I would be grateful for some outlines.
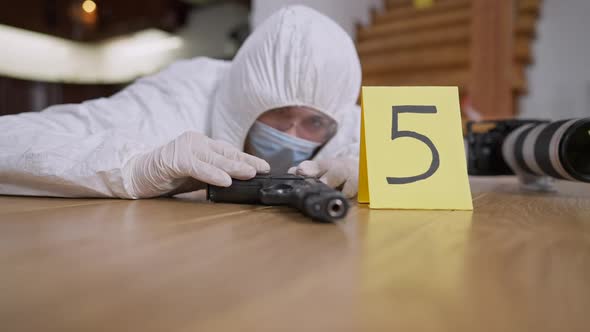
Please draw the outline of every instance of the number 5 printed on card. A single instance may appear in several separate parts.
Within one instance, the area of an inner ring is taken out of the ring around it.
[[[359,203],[370,203],[370,208],[421,209],[449,209],[472,210],[472,205],[467,173],[460,117],[457,88],[449,87],[363,87],[362,96],[362,109],[363,107],[359,177]]]

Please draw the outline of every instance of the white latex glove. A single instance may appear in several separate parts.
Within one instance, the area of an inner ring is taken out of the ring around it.
[[[226,187],[232,184],[232,178],[243,180],[251,179],[258,173],[266,173],[270,172],[270,166],[266,161],[243,152],[225,142],[213,140],[206,136],[195,132],[185,132],[174,140],[148,153],[133,157],[126,165],[123,172],[132,197],[137,198],[145,198],[161,196],[166,194],[186,192],[205,188],[209,184]]]
[[[356,196],[358,189],[358,159],[352,158],[337,158],[333,159],[325,159],[317,161],[308,160],[301,163],[297,166],[289,169],[288,173],[304,176],[318,178],[332,188],[341,188],[344,195],[348,198]]]

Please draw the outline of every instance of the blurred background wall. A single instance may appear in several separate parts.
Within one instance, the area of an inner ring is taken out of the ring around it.
[[[205,56],[230,60],[249,33],[250,0],[222,1],[204,0],[23,0],[16,2],[4,2],[0,4],[0,115],[32,111],[39,111],[51,105],[66,103],[77,103],[90,99],[109,96],[123,88],[137,78],[157,71],[179,59]]]
[[[528,95],[523,97],[521,101],[521,116],[526,117],[558,118],[579,117],[590,117],[590,0],[543,0],[543,16],[538,25],[538,37],[534,44],[535,64],[528,71],[530,90]]]
[[[354,38],[356,33],[356,28],[358,24],[366,25],[371,22],[371,12],[375,10],[379,10],[383,8],[384,0],[290,0],[253,0],[251,22],[253,27],[257,26],[267,17],[275,11],[286,5],[297,4],[305,5],[315,9],[325,14],[333,19],[337,22]]]
[[[0,4],[0,114],[39,111],[53,104],[81,102],[88,99],[109,96],[139,77],[152,73],[179,59],[203,56],[231,60],[249,33],[274,11],[285,5],[298,3],[310,6],[333,18],[355,39],[363,67],[364,85],[455,85],[460,87],[465,117],[501,118],[514,116],[552,118],[590,116],[590,45],[588,41],[590,4],[587,0],[345,0],[22,0]]]

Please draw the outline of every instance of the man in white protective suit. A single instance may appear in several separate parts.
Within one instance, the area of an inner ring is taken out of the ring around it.
[[[357,193],[360,111],[356,103],[361,85],[361,68],[353,41],[338,25],[318,12],[303,6],[290,6],[279,10],[268,19],[249,37],[232,62],[201,58],[177,62],[159,73],[139,80],[112,97],[92,100],[79,104],[53,106],[41,112],[0,117],[0,194],[69,197],[117,197],[130,199],[155,197],[202,189],[208,184],[228,187],[233,179],[250,179],[258,173],[296,173],[301,175],[318,177],[332,187],[341,189],[349,198]]]

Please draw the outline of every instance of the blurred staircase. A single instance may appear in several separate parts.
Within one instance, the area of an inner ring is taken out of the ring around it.
[[[540,12],[541,0],[435,0],[433,6],[421,9],[415,7],[412,0],[385,0],[385,11],[373,14],[372,24],[357,29],[357,45],[363,68],[363,85],[412,86],[459,86],[462,95],[467,95],[486,118],[508,117],[516,114],[516,99],[527,91],[525,69],[532,61],[531,45],[535,37],[535,28]]]

